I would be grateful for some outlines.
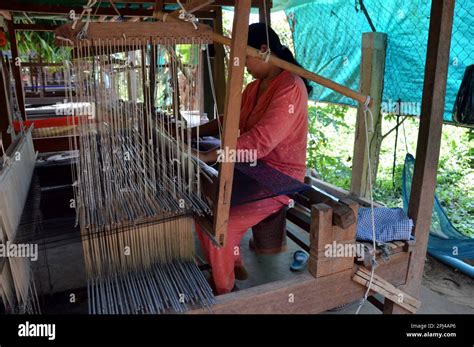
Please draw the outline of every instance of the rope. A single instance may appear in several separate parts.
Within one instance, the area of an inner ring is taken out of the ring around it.
[[[195,30],[199,29],[198,28],[196,24],[197,20],[197,18],[191,13],[189,13],[181,3],[179,0],[177,0],[177,3],[181,8],[179,16],[179,19],[189,22],[194,26]]]
[[[3,165],[4,166],[6,166],[8,164],[9,158],[6,153],[3,143],[3,140],[1,132],[0,134],[0,147],[2,151]]]
[[[56,36],[55,38],[59,40],[65,41],[69,43],[70,45],[74,45],[74,43],[71,39],[61,36]]]
[[[259,55],[260,53],[260,58],[266,63],[268,63],[271,55],[271,51],[270,48],[266,48],[268,49],[264,52],[260,52]]]
[[[265,52],[261,52],[260,55],[261,59],[266,63],[268,63],[270,58],[271,53],[269,35],[269,27],[267,19],[267,11],[266,0],[263,0],[264,13],[265,19],[265,25],[266,35],[267,45],[267,49]]]
[[[109,0],[110,3],[115,12],[117,13],[120,18],[122,18],[122,15],[121,14],[115,5],[113,1],[114,0]]]
[[[373,116],[372,112],[369,107],[371,101],[371,97],[367,96],[366,100],[363,106],[363,108],[365,123],[366,149],[368,160],[368,182],[370,202],[371,214],[372,233],[373,249],[372,259],[371,274],[368,286],[363,298],[360,302],[355,314],[359,314],[360,311],[367,299],[373,282],[374,273],[375,269],[378,265],[376,261],[376,247],[375,220],[374,211],[372,174],[370,153],[369,136],[369,129],[367,123],[368,119],[368,115],[370,115],[371,121],[372,133],[374,128]]]
[[[87,4],[83,6],[83,10],[80,16],[74,20],[73,24],[72,25],[72,29],[74,30],[77,24],[77,22],[81,20],[86,13],[87,11],[88,16],[87,20],[90,20],[90,14],[92,10],[92,7],[96,4],[97,0],[89,0]]]
[[[408,143],[407,141],[405,129],[404,123],[402,123],[403,134],[404,136],[404,141],[406,149],[406,153],[409,153]]]

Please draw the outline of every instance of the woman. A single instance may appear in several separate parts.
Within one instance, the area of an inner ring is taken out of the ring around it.
[[[240,133],[237,144],[237,151],[256,153],[256,159],[264,161],[270,166],[296,179],[303,181],[306,170],[305,164],[308,126],[307,111],[308,93],[312,90],[307,81],[287,71],[272,65],[259,58],[247,57],[246,66],[248,71],[256,80],[249,84],[243,93],[239,127]],[[196,230],[205,254],[212,268],[213,283],[218,294],[228,293],[233,289],[236,275],[240,278],[246,278],[246,273],[240,254],[240,241],[247,230],[272,214],[277,212],[290,202],[288,196],[279,196],[231,208],[229,218],[226,244],[221,248],[216,248],[196,223]],[[267,26],[263,23],[256,23],[249,26],[248,45],[258,49],[263,53],[267,52],[269,42],[271,54],[299,66],[289,49],[281,44],[279,36],[269,27],[267,40]],[[218,121],[214,120],[200,127],[200,136],[214,135],[218,133]],[[206,162],[215,162],[218,158],[217,150],[199,153],[201,159]]]

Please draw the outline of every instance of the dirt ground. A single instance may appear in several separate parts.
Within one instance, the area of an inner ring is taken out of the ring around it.
[[[435,292],[441,295],[449,301],[454,303],[472,308],[474,311],[474,280],[466,275],[444,264],[429,256],[428,256],[425,262],[425,269],[423,279],[423,285]]]

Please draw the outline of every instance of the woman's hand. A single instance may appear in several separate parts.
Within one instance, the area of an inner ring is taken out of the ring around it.
[[[204,151],[200,151],[193,149],[191,149],[192,155],[198,158],[206,163],[215,163],[217,160],[218,156],[217,151],[216,149],[205,152]]]

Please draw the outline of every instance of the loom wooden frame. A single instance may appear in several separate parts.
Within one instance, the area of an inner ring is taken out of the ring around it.
[[[455,0],[437,0],[432,3],[421,117],[416,157],[417,157],[408,214],[415,222],[414,232],[417,238],[417,245],[410,245],[393,255],[389,263],[380,265],[376,273],[395,286],[405,291],[415,298],[419,297],[422,276],[428,240],[440,147],[449,54]],[[217,297],[217,304],[212,307],[213,313],[315,313],[324,311],[333,307],[359,299],[364,295],[365,288],[350,279],[360,265],[354,263],[351,267],[318,277],[309,274],[303,274],[288,280],[278,281]],[[60,6],[32,6],[27,8],[23,5],[11,4],[1,5],[4,10],[30,11],[52,13],[65,13],[66,8],[59,9]],[[406,313],[408,312],[389,299],[383,303],[383,313]],[[326,188],[335,193],[344,193],[360,202],[365,199],[352,196],[338,188],[326,184]],[[134,14],[139,14],[151,16],[150,11],[141,9]],[[114,15],[104,8],[99,15]],[[230,5],[228,1],[216,1],[216,5]],[[293,294],[296,299],[292,303],[288,300],[288,294]],[[249,15],[237,10],[236,16],[241,17]],[[15,78],[21,87],[20,75],[16,72]],[[333,226],[331,222],[326,231],[331,232]],[[14,28],[10,23],[9,30],[14,33]],[[205,313],[201,309],[192,313]],[[311,227],[314,236],[317,228]],[[311,221],[313,225],[317,220],[313,217]],[[246,3],[251,0],[239,0]],[[226,104],[231,102],[228,97]]]

